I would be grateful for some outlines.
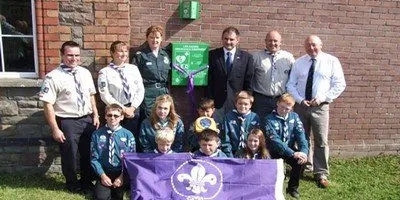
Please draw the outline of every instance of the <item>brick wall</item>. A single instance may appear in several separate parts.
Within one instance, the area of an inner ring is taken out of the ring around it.
[[[202,1],[201,19],[193,21],[180,21],[179,16],[177,1],[173,0],[159,1],[138,1],[132,1],[131,12],[131,44],[135,46],[143,43],[146,27],[155,24],[159,24],[166,27],[166,34],[167,42],[176,41],[201,41],[210,43],[212,47],[219,47],[222,29],[230,25],[236,26],[241,33],[240,47],[250,51],[254,51],[264,48],[264,40],[266,32],[275,29],[283,34],[283,48],[293,53],[296,58],[304,54],[303,42],[308,34],[318,34],[324,42],[323,51],[330,53],[338,57],[342,63],[348,87],[345,91],[331,106],[331,125],[330,136],[331,154],[346,156],[361,155],[372,155],[382,153],[398,153],[400,149],[400,113],[399,109],[400,54],[400,2],[392,1],[327,0],[277,1],[243,0],[224,0]]]
[[[308,34],[318,34],[324,42],[323,50],[336,56],[341,60],[348,86],[343,94],[331,106],[331,127],[330,136],[331,154],[345,156],[364,155],[373,155],[381,153],[398,153],[400,149],[400,118],[398,109],[399,99],[399,74],[400,58],[398,53],[400,49],[400,2],[394,1],[325,0],[278,0],[274,1],[252,0],[201,0],[202,7],[200,20],[180,20],[178,16],[178,0],[39,0],[35,1],[36,9],[40,71],[41,77],[58,65],[60,60],[58,50],[63,42],[72,39],[82,45],[83,65],[90,69],[96,79],[98,70],[105,66],[110,59],[108,50],[110,43],[116,39],[129,42],[134,47],[141,45],[145,40],[145,29],[151,25],[163,25],[166,29],[166,44],[172,41],[197,41],[208,42],[213,47],[220,46],[221,30],[230,25],[236,26],[241,32],[240,47],[250,51],[262,50],[266,32],[275,29],[283,34],[283,49],[290,51],[297,57],[304,54],[302,43]],[[186,119],[190,119],[184,88],[172,88],[172,92],[178,104],[178,112]],[[7,105],[16,106],[20,109],[34,104],[19,103],[13,96],[3,97]],[[10,134],[18,134],[12,125],[3,123],[5,118],[10,116],[2,114],[1,125],[3,134],[5,129]],[[32,128],[39,137],[48,134],[48,130]],[[42,116],[41,110],[35,114],[20,114],[26,116]],[[197,88],[197,98],[202,95],[202,88]],[[34,145],[33,149],[41,152],[41,145]],[[19,146],[12,139],[9,147]],[[24,120],[28,124],[35,125],[35,123]],[[4,143],[2,134],[0,141]],[[4,147],[1,151],[6,152]]]

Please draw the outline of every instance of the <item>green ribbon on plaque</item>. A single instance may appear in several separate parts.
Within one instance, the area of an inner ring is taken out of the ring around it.
[[[189,74],[192,74],[193,74],[193,85],[196,86],[206,86],[208,83],[208,54],[209,46],[207,43],[195,42],[172,42],[172,62],[173,66],[179,66],[180,71],[175,67],[173,67],[172,74],[172,85],[181,86],[188,85],[189,78]],[[199,72],[194,74],[193,73],[195,72]],[[207,66],[207,69],[204,68]],[[181,72],[184,71],[184,73]]]

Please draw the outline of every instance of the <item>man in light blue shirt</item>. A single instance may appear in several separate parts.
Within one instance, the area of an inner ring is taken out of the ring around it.
[[[337,58],[329,54],[322,52],[322,41],[317,35],[311,35],[306,38],[304,45],[307,54],[297,59],[293,66],[287,86],[287,90],[295,99],[297,103],[295,110],[299,115],[303,122],[307,138],[310,145],[310,134],[312,131],[314,138],[313,145],[314,149],[310,148],[309,158],[308,159],[313,167],[313,172],[317,182],[323,188],[328,187],[329,183],[327,179],[329,172],[328,160],[329,156],[328,138],[329,124],[329,104],[343,92],[346,86],[342,66]]]

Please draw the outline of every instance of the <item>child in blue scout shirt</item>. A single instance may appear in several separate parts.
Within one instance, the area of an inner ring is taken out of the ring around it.
[[[154,152],[154,149],[157,147],[155,139],[156,131],[157,130],[167,127],[171,128],[174,131],[175,137],[174,143],[172,145],[172,150],[176,152],[183,152],[183,144],[182,139],[184,132],[184,126],[182,121],[177,113],[176,114],[173,98],[169,95],[162,95],[157,97],[153,108],[150,117],[144,120],[141,125],[140,133],[139,137],[140,143],[144,152]]]
[[[218,135],[219,131],[216,126],[216,125],[215,121],[211,118],[207,117],[201,117],[196,120],[194,124],[194,128],[198,136],[200,149],[194,152],[194,156],[218,157],[219,157],[223,158],[228,156],[220,150],[218,148],[220,144],[220,139]]]
[[[254,129],[252,130],[251,130],[248,136],[246,144],[246,147],[238,151],[235,155],[235,157],[239,158],[250,159],[269,159],[270,157],[269,151],[267,150],[266,145],[264,134],[260,129]]]
[[[217,128],[220,129],[222,128],[218,127],[221,125],[221,120],[217,120],[214,115],[215,111],[214,102],[214,100],[206,98],[202,98],[199,103],[197,110],[199,117],[207,117],[212,118],[215,120]],[[187,146],[188,151],[193,152],[199,149],[199,145],[198,134],[199,133],[194,130],[195,123],[193,122],[190,126],[189,130],[187,135],[188,147]]]
[[[302,165],[304,165],[307,161],[307,156],[309,149],[307,139],[306,141],[303,125],[297,113],[292,112],[295,101],[291,94],[285,93],[278,99],[276,110],[275,110],[265,118],[265,132],[268,144],[270,148],[271,157],[274,159],[283,158],[291,167],[290,177],[286,191],[288,193],[293,197],[298,198],[299,194],[298,188]]]
[[[123,112],[123,108],[116,104],[111,104],[106,107],[106,113],[105,117],[107,122],[105,126],[97,130],[92,134],[91,145],[91,164],[95,172],[99,178],[96,183],[93,193],[95,199],[123,199],[124,188],[122,186],[127,185],[127,180],[123,174],[122,158],[124,152],[135,152],[135,141],[132,133],[120,125],[120,121],[124,119]]]
[[[155,153],[160,153],[167,154],[174,153],[174,151],[170,149],[174,141],[175,137],[175,135],[172,129],[168,127],[165,127],[165,128],[157,130],[156,133],[155,140],[157,144],[157,148],[155,149],[154,150]]]
[[[259,128],[260,124],[260,120],[258,115],[250,110],[254,99],[250,92],[246,91],[242,91],[237,94],[235,104],[235,108],[231,112],[227,113],[224,119],[223,126],[223,131],[221,135],[220,134],[221,139],[222,151],[229,157],[233,157],[237,151],[245,147],[247,138],[249,131],[255,128]]]

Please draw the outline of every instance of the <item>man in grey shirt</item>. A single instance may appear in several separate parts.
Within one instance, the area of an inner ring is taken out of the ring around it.
[[[267,33],[265,41],[266,49],[253,54],[254,63],[255,67],[255,71],[252,84],[253,84],[253,89],[254,103],[252,107],[253,111],[258,114],[263,123],[263,119],[275,109],[277,101],[282,94],[286,92],[286,84],[288,80],[290,71],[295,60],[292,54],[286,51],[280,49],[282,40],[282,38],[279,32],[274,30]]]

